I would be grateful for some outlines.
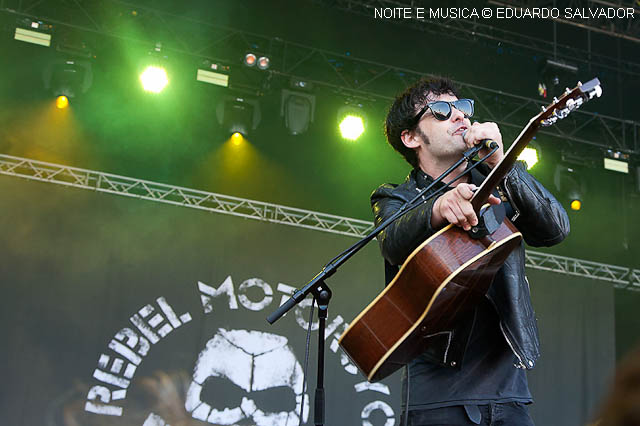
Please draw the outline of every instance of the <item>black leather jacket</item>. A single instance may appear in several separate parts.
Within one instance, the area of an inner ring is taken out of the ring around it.
[[[516,367],[532,369],[539,356],[539,341],[537,323],[531,302],[529,286],[525,273],[524,242],[511,253],[498,273],[486,295],[498,312],[502,333],[519,361]],[[523,162],[518,162],[507,175],[496,192],[510,204],[513,213],[511,220],[523,236],[525,242],[531,246],[551,246],[560,242],[568,235],[570,228],[568,217],[563,207],[543,186],[528,173]],[[431,227],[431,211],[436,198],[432,198],[398,219],[377,236],[385,262],[387,284],[403,262],[414,249],[437,230]],[[432,182],[432,178],[419,169],[414,169],[402,185],[383,184],[370,197],[377,226],[405,203],[415,197],[417,192]],[[448,339],[442,339],[441,333],[428,343],[429,348],[424,355],[433,362],[454,367],[460,367],[473,325],[473,318],[446,332]],[[483,164],[472,171],[472,182],[478,185],[488,173],[489,169]]]

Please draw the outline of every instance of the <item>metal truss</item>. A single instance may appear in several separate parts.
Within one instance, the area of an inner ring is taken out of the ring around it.
[[[364,235],[374,228],[371,222],[256,201],[138,179],[22,158],[0,154],[0,174],[15,176],[38,181],[58,184],[78,188],[130,197],[247,218],[317,230],[354,237]]]
[[[163,50],[232,66],[230,87],[265,94],[274,83],[274,76],[286,84],[294,78],[333,90],[346,97],[356,97],[362,102],[393,99],[397,93],[427,73],[361,59],[272,37],[211,25],[199,18],[180,16],[147,7],[114,0],[84,0],[81,7],[77,0],[65,0],[54,2],[45,2],[38,0],[0,0],[0,11],[19,16],[45,19],[63,32],[68,31],[82,34],[87,38],[99,36],[119,39],[151,47],[158,41],[153,35],[162,34],[167,38],[163,43]],[[640,123],[578,110],[556,125],[540,130],[540,134],[601,149],[611,149],[632,154],[640,154]],[[494,121],[517,134],[526,122],[538,113],[545,102],[463,82],[457,82],[463,93],[475,98],[478,119]],[[257,50],[271,55],[272,65],[268,73],[251,70],[239,64],[246,50]],[[332,0],[339,5],[344,3],[353,8],[363,7],[372,15],[371,8],[376,4],[406,4],[396,1]],[[143,29],[134,38],[127,29],[132,26]],[[236,77],[240,75],[247,78],[241,84]],[[65,34],[64,40],[74,40],[72,36]],[[456,19],[447,25],[460,25]]]
[[[527,250],[525,256],[525,266],[537,269],[563,273],[570,275],[592,278],[612,282],[615,288],[625,288],[631,290],[640,291],[640,270],[594,262]]]
[[[326,232],[359,238],[363,237],[373,230],[373,222],[305,210],[218,194],[138,179],[0,154],[0,174],[55,184],[130,197],[246,218]],[[640,291],[640,270],[531,251],[526,251],[526,266],[532,268],[612,282],[614,287]]]
[[[491,20],[473,18],[469,19],[459,16],[452,18],[440,18],[430,17],[429,9],[437,9],[428,0],[314,0],[318,2],[375,19],[375,9],[384,8],[390,9],[408,7],[413,9],[423,7],[426,13],[419,17],[414,13],[411,17],[394,20],[399,24],[409,26],[418,30],[440,34],[445,28],[448,36],[467,41],[487,40],[501,42],[556,58],[561,58],[574,63],[591,63],[603,68],[636,76],[640,70],[640,63],[623,58],[593,52],[590,48],[590,30],[634,42],[640,42],[640,26],[637,22],[639,18],[625,20],[616,24],[615,20],[595,19],[576,21],[560,18],[551,20],[586,29],[590,49],[586,50],[514,31],[496,25]],[[468,2],[464,4],[457,2],[447,5],[460,9],[464,7],[480,10],[485,6],[490,5],[514,8],[553,7],[553,1],[545,0],[490,0],[486,3]],[[626,7],[600,0],[570,0],[560,8]],[[637,14],[640,14],[640,8],[632,6]]]

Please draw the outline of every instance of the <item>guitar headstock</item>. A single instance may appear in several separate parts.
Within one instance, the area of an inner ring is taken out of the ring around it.
[[[567,88],[565,92],[559,99],[554,98],[552,103],[546,107],[542,107],[542,112],[535,117],[534,121],[536,121],[542,126],[549,126],[555,124],[559,119],[563,119],[573,111],[580,107],[582,104],[595,97],[600,97],[603,92],[598,79],[595,78],[584,84],[579,82],[575,88],[571,90]]]

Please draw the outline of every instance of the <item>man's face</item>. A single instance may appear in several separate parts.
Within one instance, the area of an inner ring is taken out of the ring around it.
[[[438,161],[458,160],[467,147],[463,139],[462,132],[471,126],[470,120],[464,117],[463,113],[457,109],[452,107],[451,115],[448,119],[443,121],[437,120],[429,110],[423,115],[416,130],[417,136],[424,140],[423,148],[433,160]],[[458,99],[457,97],[449,94],[445,94],[438,96],[429,95],[429,102],[441,100],[446,101],[453,101]]]

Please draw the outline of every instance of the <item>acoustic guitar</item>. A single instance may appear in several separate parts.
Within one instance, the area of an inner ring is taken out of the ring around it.
[[[514,165],[519,155],[540,127],[554,124],[593,97],[599,97],[602,92],[598,78],[567,91],[531,119],[505,154],[501,162],[493,169],[473,196],[471,203],[484,227],[481,231],[475,226],[470,232],[450,224],[427,239],[410,254],[392,281],[355,319],[339,339],[339,344],[354,363],[371,382],[379,381],[414,359],[427,348],[425,338],[452,329],[455,323],[466,316],[486,293],[495,275],[511,252],[520,245],[522,235],[508,219],[495,214],[494,209],[485,205],[489,196]]]

